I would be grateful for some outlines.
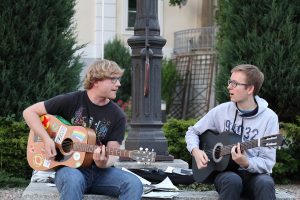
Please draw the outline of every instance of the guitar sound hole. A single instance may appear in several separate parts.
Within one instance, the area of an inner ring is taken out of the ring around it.
[[[56,162],[62,161],[60,160],[63,160],[64,156],[57,147],[56,150],[57,154],[54,159]]]
[[[73,148],[73,141],[72,140],[68,138],[69,139],[65,139],[62,144],[62,148],[65,153],[69,153]]]
[[[217,160],[218,159],[221,157],[221,147],[219,146],[217,146],[214,152],[214,156]]]

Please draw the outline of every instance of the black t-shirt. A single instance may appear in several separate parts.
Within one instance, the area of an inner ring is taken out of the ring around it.
[[[111,101],[107,104],[103,106],[98,106],[91,102],[88,96],[86,91],[78,91],[60,95],[59,95],[48,100],[44,102],[46,110],[48,114],[57,115],[62,117],[67,120],[72,124],[90,128],[95,131],[97,140],[97,145],[102,144],[106,145],[108,141],[117,141],[121,144],[124,138],[126,121],[124,112],[117,104]]]

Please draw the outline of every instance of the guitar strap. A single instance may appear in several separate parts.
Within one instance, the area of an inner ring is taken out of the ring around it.
[[[231,127],[231,131],[236,134],[237,134],[235,130],[235,124],[237,117],[238,113],[238,109],[237,108],[235,115],[232,128]],[[243,119],[242,122],[242,133],[241,136],[243,133]]]
[[[73,125],[71,123],[62,117],[58,115],[56,115],[54,116],[64,124],[67,125]]]

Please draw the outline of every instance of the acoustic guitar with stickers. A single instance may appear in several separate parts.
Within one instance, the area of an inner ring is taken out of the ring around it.
[[[67,121],[57,116],[47,114],[40,117],[41,121],[50,137],[54,140],[56,147],[57,155],[52,159],[46,159],[46,155],[43,142],[41,138],[31,130],[29,134],[27,148],[27,160],[31,168],[42,171],[56,168],[60,166],[68,166],[74,168],[90,166],[93,162],[93,152],[98,147],[96,144],[96,135],[94,130],[80,126],[73,126],[69,124],[67,126]],[[106,155],[112,155],[135,160],[140,163],[150,164],[155,161],[156,153],[147,149],[133,150],[126,150],[110,148],[106,147]]]

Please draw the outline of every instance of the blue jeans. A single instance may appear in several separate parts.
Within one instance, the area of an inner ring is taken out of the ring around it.
[[[219,194],[219,199],[222,200],[228,199],[229,200],[238,200],[242,197],[253,200],[272,200],[276,199],[275,192],[275,184],[272,177],[266,174],[256,174],[250,173],[246,171],[240,171],[236,173],[227,171],[228,172],[223,172],[217,175],[214,181],[215,188]]]
[[[140,180],[134,175],[130,173],[117,168],[112,167],[108,168],[99,168],[93,165],[88,168],[80,168],[76,169],[68,167],[62,167],[56,171],[55,179],[55,183],[60,194],[60,200],[82,200],[85,193],[106,195],[118,197],[121,200],[140,200],[143,192],[143,186]]]

